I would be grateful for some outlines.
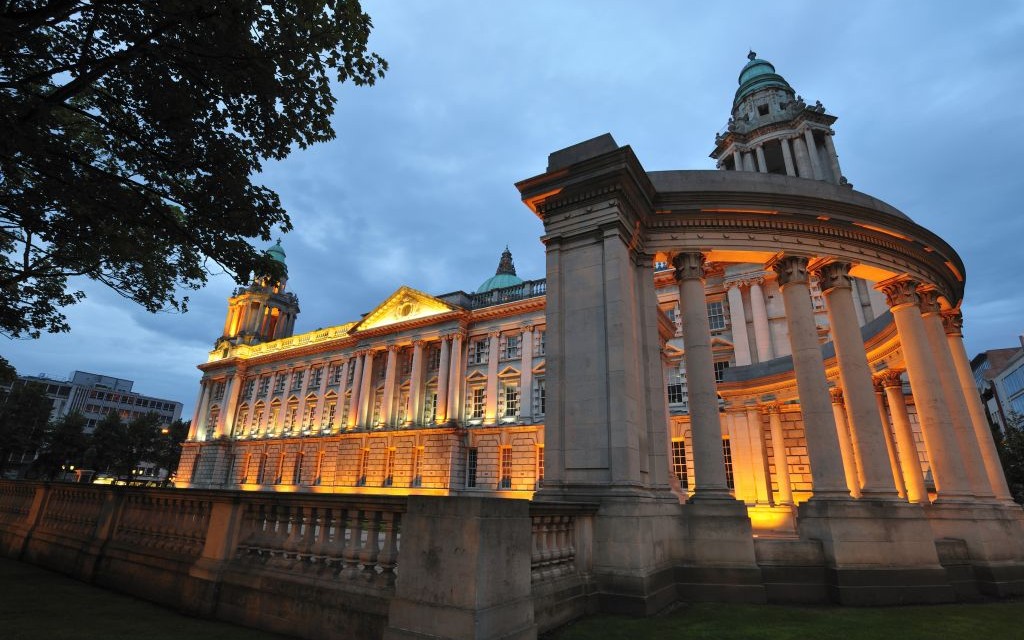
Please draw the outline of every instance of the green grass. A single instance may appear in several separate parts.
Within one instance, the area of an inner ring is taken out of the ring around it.
[[[41,568],[0,557],[0,637],[4,640],[38,639],[55,640],[119,639],[146,640],[229,640],[233,639],[260,640],[280,639],[285,637],[228,624],[189,617],[151,603],[96,587]]]
[[[995,640],[1024,638],[1024,601],[1007,602],[875,608],[807,607],[771,605],[742,605],[700,604],[684,605],[663,616],[643,619],[601,615],[587,618],[549,635],[552,640],[617,639],[672,640],[802,640],[822,638],[835,638],[845,640],[926,640],[967,639]]]

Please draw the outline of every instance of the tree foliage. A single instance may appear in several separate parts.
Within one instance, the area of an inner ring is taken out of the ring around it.
[[[89,445],[89,439],[84,432],[87,420],[81,413],[72,412],[49,424],[42,450],[35,466],[44,476],[55,477],[63,466],[73,465],[79,468],[83,467],[84,455]]]
[[[178,466],[182,450],[182,444],[186,438],[190,427],[190,422],[178,420],[161,430],[160,434],[156,440],[153,453],[148,460],[155,463],[160,468],[168,470],[169,474],[173,474]]]
[[[0,3],[0,332],[14,337],[69,330],[62,308],[84,297],[68,280],[80,275],[103,283],[149,310],[186,309],[188,299],[177,293],[180,287],[196,289],[208,279],[211,260],[242,282],[254,271],[278,276],[279,267],[249,245],[248,238],[270,239],[273,228],[290,229],[290,221],[273,190],[252,181],[266,160],[285,158],[291,149],[333,139],[331,81],[371,84],[386,71],[386,61],[366,49],[372,23],[357,0],[266,0],[259,2],[204,0],[8,0]]]
[[[1024,503],[1024,416],[1014,413],[1009,416],[1004,430],[1000,433],[994,428],[994,434],[997,448],[1009,489],[1015,501],[1019,503]]]
[[[0,470],[2,470],[11,454],[34,453],[43,442],[52,407],[50,399],[46,396],[45,389],[42,385],[30,382],[22,384],[14,384],[9,394],[0,406]]]

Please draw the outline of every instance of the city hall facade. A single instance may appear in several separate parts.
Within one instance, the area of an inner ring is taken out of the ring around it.
[[[729,122],[711,153],[718,170],[646,171],[629,146],[620,146],[607,134],[550,154],[546,173],[517,183],[524,204],[545,223],[546,278],[524,282],[506,248],[495,274],[470,293],[429,294],[402,286],[360,320],[294,336],[298,299],[280,282],[257,281],[234,292],[221,338],[202,369],[201,391],[175,483],[183,487],[322,493],[474,495],[600,505],[593,538],[594,565],[607,590],[644,613],[665,605],[666,570],[674,577],[673,594],[716,581],[718,593],[753,594],[773,567],[792,576],[820,553],[841,602],[950,600],[969,582],[988,594],[1019,593],[1024,582],[1021,510],[1010,498],[960,334],[965,269],[949,244],[889,205],[853,189],[843,176],[832,138],[835,116],[803,101],[769,63],[752,54],[741,72]],[[955,559],[973,576],[958,582],[949,576]],[[899,588],[888,601],[879,586]],[[284,263],[279,244],[269,253]]]

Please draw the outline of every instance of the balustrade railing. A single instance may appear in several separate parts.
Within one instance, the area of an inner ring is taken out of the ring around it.
[[[395,579],[401,535],[401,520],[405,507],[405,500],[367,504],[363,502],[346,503],[335,500],[319,504],[308,500],[287,501],[276,498],[272,500],[248,500],[242,518],[242,529],[236,555],[238,561],[256,563],[289,571],[347,580],[360,580],[383,586],[393,585]]]
[[[35,496],[35,487],[31,485],[12,483],[2,483],[0,487],[0,524],[11,525],[26,522]]]
[[[212,502],[207,499],[194,499],[168,494],[145,493],[126,494],[114,536],[114,541],[194,557],[202,552],[209,524]]]
[[[101,488],[85,487],[78,485],[54,486],[50,491],[40,525],[41,529],[74,537],[86,539],[90,538],[95,532],[108,492]]]
[[[531,579],[534,583],[570,574],[590,572],[590,545],[592,517],[597,508],[590,505],[576,505],[531,503],[531,511],[533,548],[531,559]]]

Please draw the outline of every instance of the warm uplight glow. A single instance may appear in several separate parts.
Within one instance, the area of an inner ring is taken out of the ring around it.
[[[365,331],[376,328],[442,314],[452,311],[453,307],[434,297],[409,287],[403,286],[363,319],[355,328],[356,331]]]
[[[762,533],[772,531],[778,531],[787,529],[791,527],[793,522],[793,515],[791,510],[787,507],[779,507],[773,508],[769,507],[767,508],[749,508],[748,513],[753,531]]]
[[[881,227],[859,222],[853,222],[852,225],[860,227],[885,234],[894,237],[907,241],[911,241],[913,240],[909,237],[894,231]]]
[[[736,250],[730,250],[714,249],[706,253],[706,258],[708,262],[734,263],[765,263],[776,254],[772,251]]]
[[[745,209],[721,208],[710,208],[706,209],[701,209],[702,213],[743,213],[765,215],[778,215],[779,211],[775,210]]]
[[[850,270],[850,275],[871,282],[881,282],[901,274],[894,271],[890,271],[873,265],[861,264],[854,264]]]
[[[960,271],[958,270],[952,262],[946,260],[945,264],[950,271],[954,274],[958,281],[963,282],[964,278]]]
[[[534,196],[523,201],[535,214],[538,213],[537,208],[538,203],[561,192],[563,188],[558,188]]]

